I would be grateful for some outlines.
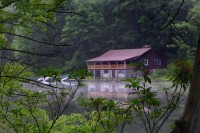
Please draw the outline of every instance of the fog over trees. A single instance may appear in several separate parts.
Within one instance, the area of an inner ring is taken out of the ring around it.
[[[0,56],[1,60],[0,73],[0,132],[15,132],[19,133],[26,132],[46,133],[55,132],[89,132],[93,133],[100,132],[124,132],[125,124],[132,122],[134,117],[141,116],[146,132],[152,133],[158,132],[165,121],[169,116],[177,107],[183,93],[190,87],[189,94],[185,109],[182,117],[174,122],[175,129],[171,132],[190,133],[198,133],[200,130],[200,105],[199,87],[200,79],[200,43],[198,43],[200,23],[200,1],[196,0],[187,1],[183,0],[93,0],[49,0],[45,1],[41,0],[0,0]],[[64,112],[69,109],[69,106],[77,100],[75,96],[79,88],[83,86],[83,80],[93,75],[85,70],[77,70],[86,67],[85,60],[98,56],[111,49],[139,48],[145,45],[149,45],[155,49],[168,57],[168,63],[178,60],[181,60],[175,68],[171,88],[162,88],[169,98],[166,105],[156,98],[156,92],[152,92],[151,87],[144,86],[151,83],[148,71],[144,66],[138,66],[144,73],[142,78],[143,86],[139,84],[139,80],[135,78],[131,78],[126,80],[132,88],[135,88],[139,98],[133,99],[128,103],[127,108],[120,108],[121,104],[101,98],[93,99],[81,99],[79,104],[86,109],[86,114],[74,114],[68,115]],[[70,86],[68,90],[56,85],[61,81],[60,75],[64,74],[73,73],[68,77],[76,81],[76,86]],[[44,86],[34,78],[39,76],[50,77],[57,83],[55,85],[49,84]],[[25,83],[32,84],[47,89],[47,91],[34,91],[23,87]],[[192,80],[191,66],[186,63],[182,63],[183,60],[194,63],[193,77]],[[172,95],[168,95],[168,90],[174,88]],[[145,112],[146,106],[153,110]],[[135,111],[137,115],[132,112]]]
[[[42,31],[35,26],[34,25],[31,32],[26,30],[25,27],[19,26],[17,30],[16,30],[18,34],[33,38],[41,42],[44,42],[70,45],[70,47],[61,47],[45,45],[41,45],[37,42],[32,41],[19,37],[15,37],[11,47],[21,50],[27,49],[36,52],[44,54],[51,55],[51,58],[24,55],[21,53],[15,53],[15,58],[26,62],[30,60],[37,61],[37,66],[41,68],[43,67],[52,66],[60,68],[64,71],[73,70],[79,68],[85,68],[86,66],[85,60],[98,56],[111,49],[130,48],[139,48],[147,44],[151,46],[155,49],[169,57],[169,62],[178,59],[184,59],[194,60],[197,43],[199,22],[198,23],[199,11],[199,1],[193,1],[169,0],[162,1],[158,0],[149,1],[145,0],[139,1],[93,0],[87,0],[83,1],[75,0],[65,2],[65,12],[59,13],[56,14],[56,23],[47,22],[47,29]],[[40,61],[44,58],[46,62]]]

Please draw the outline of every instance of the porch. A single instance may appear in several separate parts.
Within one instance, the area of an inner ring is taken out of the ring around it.
[[[129,64],[127,63],[129,62],[123,61],[117,61],[115,62],[87,62],[87,68],[91,70],[91,69],[100,70],[105,69],[103,70],[107,69],[111,70],[115,69],[113,70],[120,69],[133,69],[133,66]]]

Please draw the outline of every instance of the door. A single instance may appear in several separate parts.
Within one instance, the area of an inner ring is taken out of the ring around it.
[[[100,70],[95,70],[95,79],[100,79],[101,78],[100,75]]]

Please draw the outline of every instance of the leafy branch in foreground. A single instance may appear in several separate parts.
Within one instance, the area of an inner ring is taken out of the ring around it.
[[[132,109],[129,107],[123,107],[123,105],[121,103],[117,102],[117,103],[111,100],[106,100],[105,98],[99,97],[101,98],[92,98],[86,99],[84,98],[79,100],[81,107],[82,105],[85,109],[84,117],[87,118],[89,127],[90,127],[91,133],[102,133],[100,132],[107,133],[118,132],[123,133],[124,129],[126,125],[131,123],[134,121],[134,117],[132,116],[131,111]]]
[[[0,104],[0,121],[2,124],[0,128],[1,132],[14,132],[18,133],[25,132],[30,132],[41,133],[39,132],[48,133],[52,131],[60,130],[53,127],[58,126],[57,121],[59,121],[63,118],[66,111],[69,107],[76,99],[74,99],[77,91],[82,85],[82,81],[85,77],[91,74],[87,72],[77,71],[79,74],[74,74],[73,76],[78,82],[75,86],[70,85],[66,88],[60,87],[59,84],[60,81],[58,77],[59,72],[53,69],[43,70],[43,74],[46,76],[53,76],[55,84],[35,86],[40,89],[38,91],[33,87],[25,88],[23,82],[18,80],[18,78],[25,79],[33,75],[26,68],[16,63],[14,64],[8,63],[1,67],[2,72],[1,73],[1,82],[0,95],[1,99]]]
[[[130,100],[129,105],[140,119],[142,120],[144,126],[147,133],[158,133],[161,128],[166,121],[175,109],[177,109],[182,99],[181,99],[184,94],[186,90],[189,86],[192,75],[192,65],[187,62],[181,61],[177,61],[171,70],[170,76],[170,81],[172,81],[172,86],[168,88],[164,88],[159,90],[154,90],[151,86],[151,79],[149,78],[150,72],[143,64],[137,64],[135,68],[136,71],[140,71],[143,78],[143,82],[141,85],[139,81],[136,77],[132,78],[128,78],[126,81],[130,84],[127,85],[128,88],[133,88],[133,92],[129,94],[138,96],[137,97],[137,98]],[[166,100],[161,100],[157,98],[157,94],[161,91],[165,94]]]

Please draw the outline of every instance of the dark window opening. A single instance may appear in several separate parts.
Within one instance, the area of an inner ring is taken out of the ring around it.
[[[161,60],[159,59],[154,59],[154,65],[161,65]]]
[[[109,62],[103,62],[103,65],[109,65]]]
[[[124,64],[124,62],[122,61],[118,61],[118,64]]]
[[[101,62],[95,62],[95,65],[101,65]]]
[[[116,65],[116,62],[112,61],[109,63],[112,65]]]
[[[109,70],[104,70],[104,73],[107,74],[109,73]]]

